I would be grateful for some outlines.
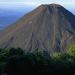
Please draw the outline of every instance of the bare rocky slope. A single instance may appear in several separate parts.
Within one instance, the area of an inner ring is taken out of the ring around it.
[[[42,5],[36,8],[36,9],[22,17],[21,19],[14,24],[10,26],[4,30],[3,31],[0,35],[0,48],[13,48],[11,47],[17,48],[21,48],[27,51],[32,52],[36,50],[44,52],[46,52],[46,51],[50,53],[57,51],[58,52],[62,52],[62,53],[66,51],[67,46],[71,45],[69,44],[74,44],[75,42],[75,16],[70,12],[60,5],[55,4],[51,4],[49,5]]]

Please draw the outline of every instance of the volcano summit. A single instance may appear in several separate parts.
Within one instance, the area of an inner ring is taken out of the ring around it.
[[[46,51],[50,53],[57,51],[58,52],[65,52],[67,47],[71,44],[75,44],[75,15],[74,15],[70,12],[67,10],[62,6],[55,4],[52,4],[48,5],[42,5],[36,8],[36,9],[22,17],[21,19],[14,24],[10,26],[4,30],[0,34],[0,48],[21,48],[27,51],[32,52],[36,50],[41,51]]]

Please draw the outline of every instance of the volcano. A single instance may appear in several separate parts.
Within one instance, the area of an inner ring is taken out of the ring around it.
[[[28,52],[32,52],[36,50],[43,52],[53,53],[54,52],[62,52],[62,53],[66,51],[67,47],[72,44],[75,44],[75,15],[74,15],[62,6],[57,4],[51,4],[47,5],[42,5],[38,7],[29,13],[24,16],[19,20],[18,21],[7,28],[0,33],[0,48],[21,48],[27,51]]]

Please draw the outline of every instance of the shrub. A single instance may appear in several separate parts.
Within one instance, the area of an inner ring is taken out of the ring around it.
[[[67,50],[67,55],[69,55],[71,57],[75,57],[75,43],[74,45],[70,45]]]
[[[48,59],[43,55],[45,54],[41,54],[41,52],[36,51],[32,53],[26,53],[21,49],[20,48],[16,49],[13,48],[9,49],[0,49],[0,75],[4,72],[5,72],[10,75],[13,73],[13,75],[25,75],[25,74],[29,75],[29,73],[34,74],[32,75],[37,75],[42,74],[40,75],[45,75],[46,72],[46,75],[50,74],[53,75],[57,75],[55,74],[60,75],[73,75],[75,74],[74,69],[75,71],[75,45],[71,45],[68,49],[66,53],[64,54],[62,54],[58,52],[53,53],[52,56],[48,57],[50,58]]]
[[[62,58],[61,53],[57,52],[56,52],[54,53],[53,53],[51,57],[52,59],[58,61],[56,60],[61,60],[61,56]]]

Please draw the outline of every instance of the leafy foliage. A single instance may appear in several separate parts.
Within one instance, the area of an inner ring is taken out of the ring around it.
[[[75,55],[75,45],[72,45],[68,48],[67,53],[68,55],[72,57],[74,57]]]
[[[54,52],[52,56],[51,56],[53,60],[60,60],[61,58],[61,53],[55,52],[55,54]]]
[[[45,75],[51,75],[49,74],[54,75],[73,75],[75,74],[74,70],[75,72],[75,45],[71,45],[68,49],[66,53],[64,54],[59,53],[57,52],[53,53],[53,55],[48,58],[50,59],[45,58],[41,52],[37,52],[39,51],[31,53],[27,53],[23,52],[26,50],[19,49],[21,48],[15,49],[14,48],[8,49],[0,49],[0,75],[5,75],[3,74],[12,75],[26,75],[24,74],[29,75],[29,74],[32,75],[30,74],[36,75],[40,75],[38,74]]]

